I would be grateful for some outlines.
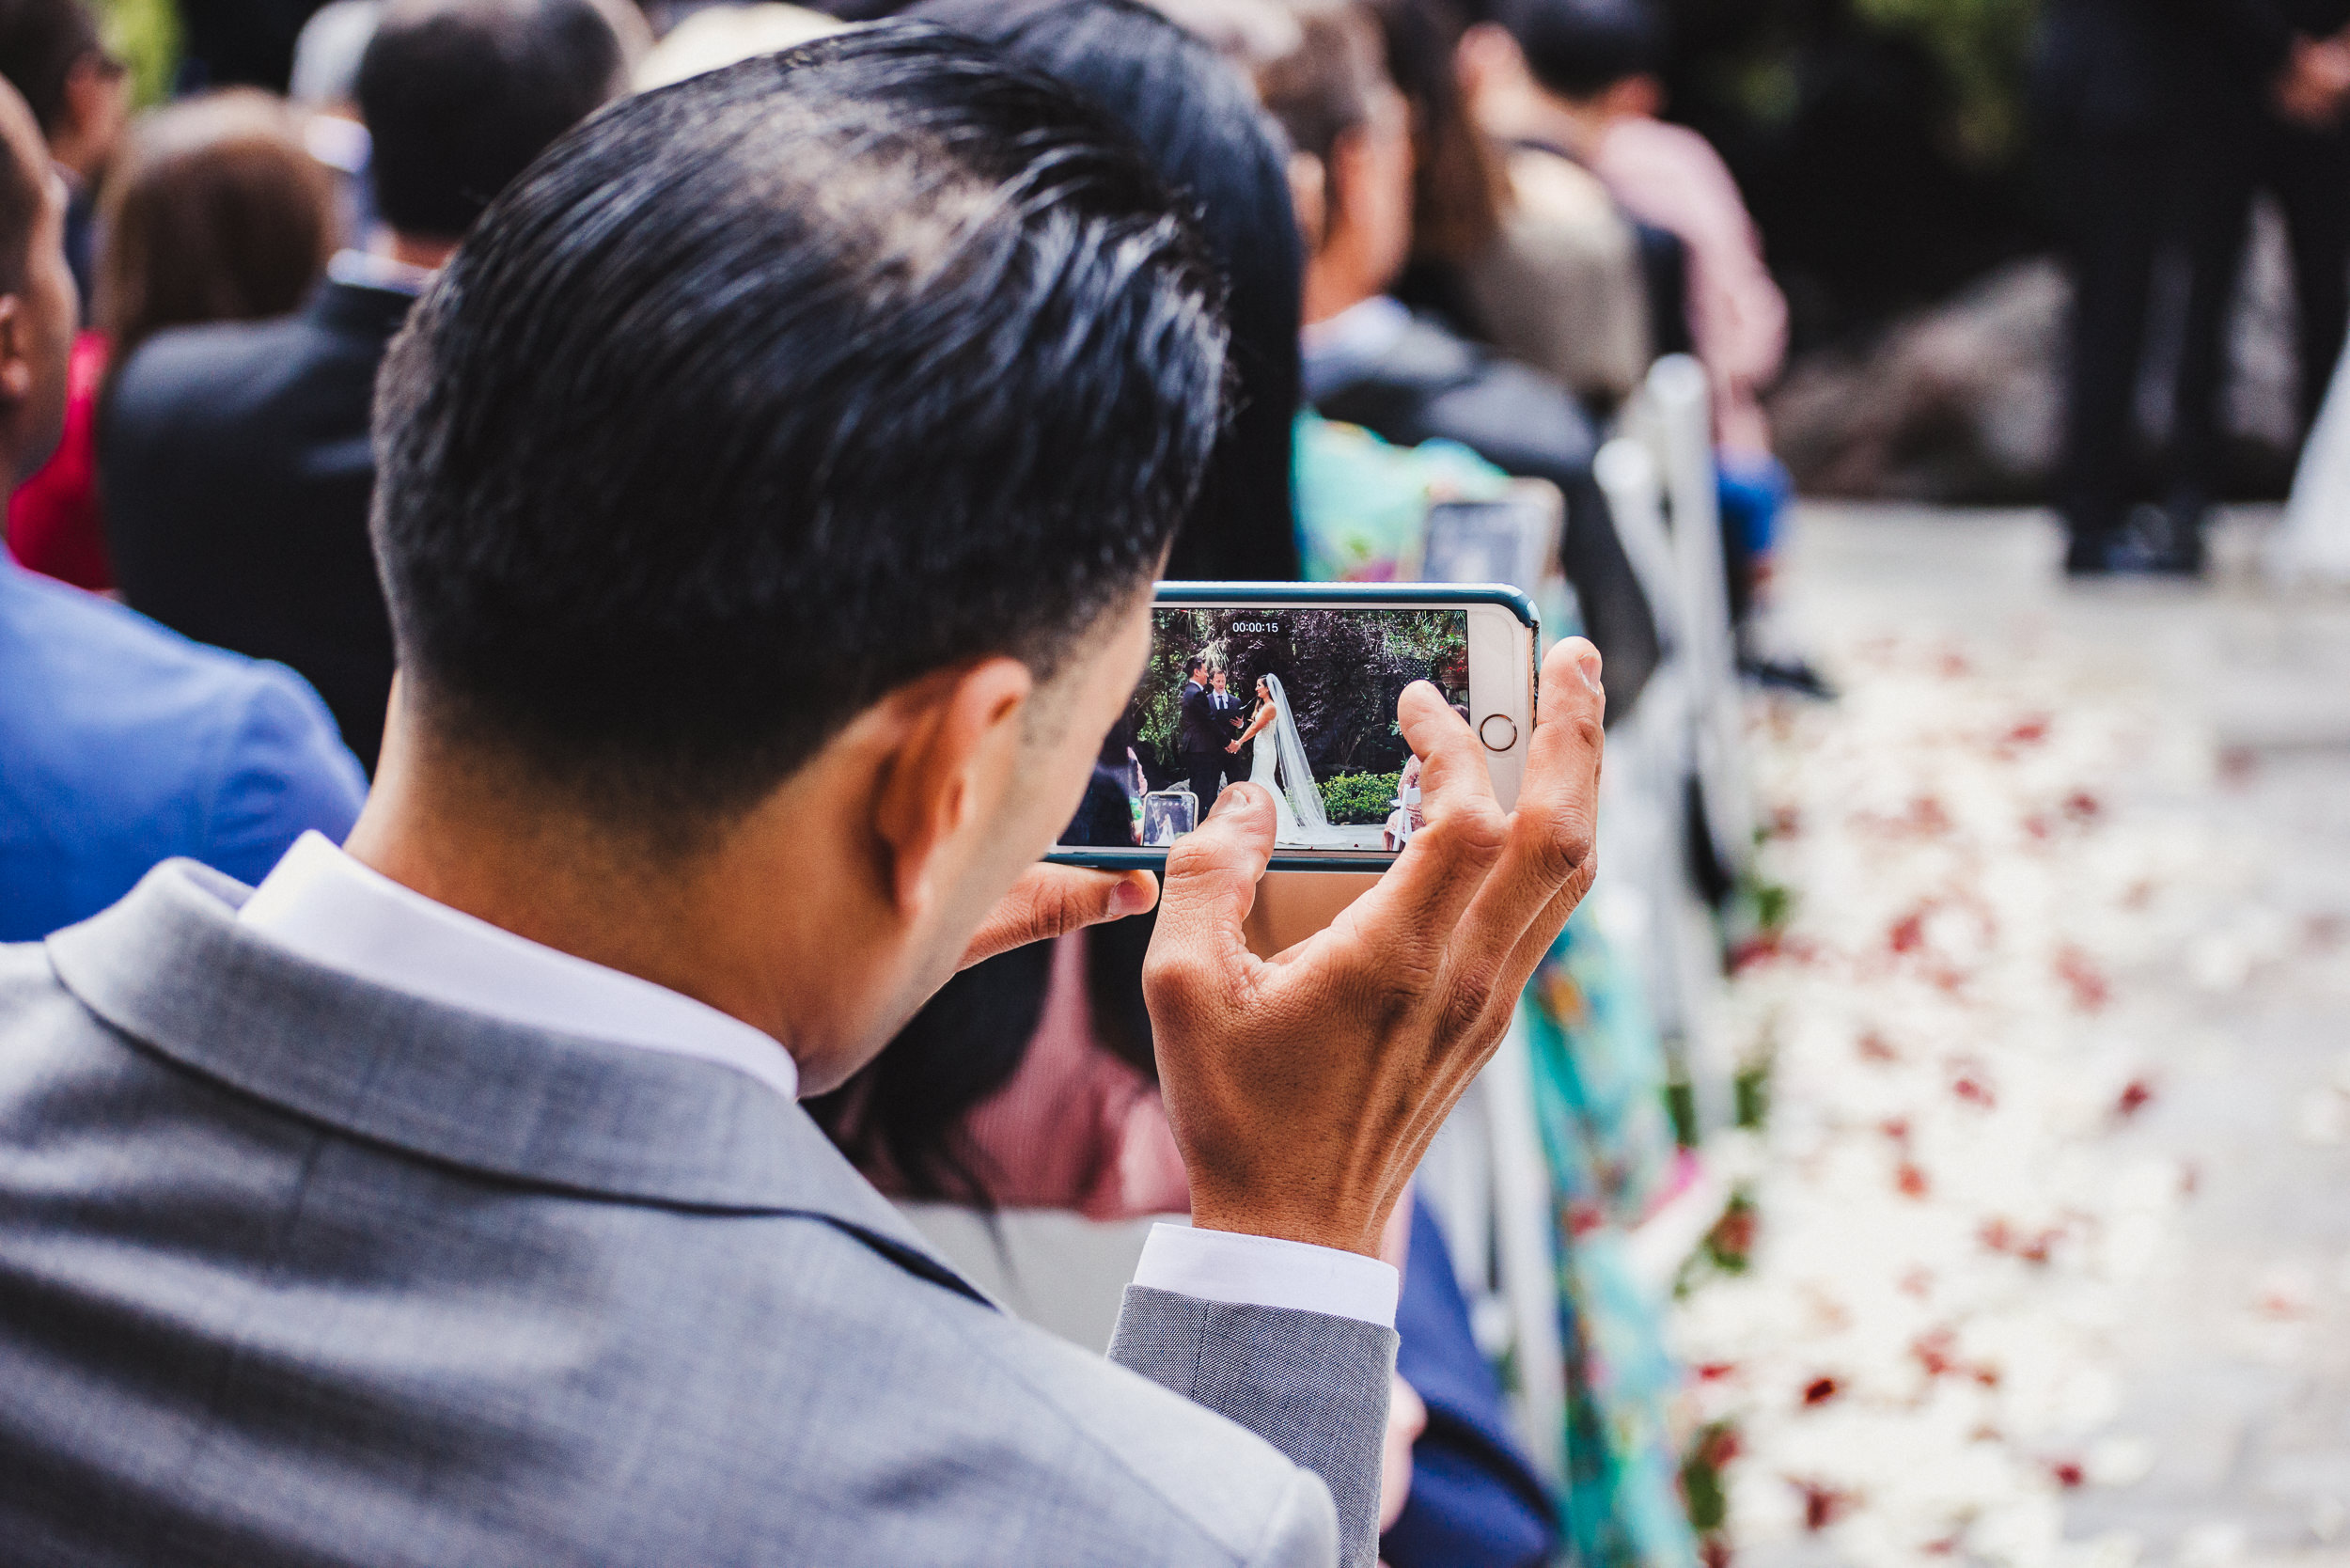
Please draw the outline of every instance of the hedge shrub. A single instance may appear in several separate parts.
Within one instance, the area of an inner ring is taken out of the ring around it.
[[[1334,825],[1364,825],[1383,823],[1391,813],[1400,787],[1400,773],[1340,775],[1322,782],[1321,788],[1328,818]]]

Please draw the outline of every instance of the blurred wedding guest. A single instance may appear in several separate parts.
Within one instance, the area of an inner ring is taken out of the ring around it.
[[[2303,412],[2313,413],[2350,318],[2344,266],[2350,250],[2350,149],[2341,129],[2350,87],[2349,7],[2337,0],[2209,0],[2194,5],[2149,5],[2140,0],[2053,0],[2044,9],[2032,86],[2037,137],[2075,289],[2068,361],[2067,417],[2056,497],[2071,536],[2065,570],[2076,576],[2123,573],[2195,574],[2203,567],[2203,516],[2225,481],[2220,419],[2230,332],[2253,189],[2267,183],[2284,206],[2293,250]],[[2169,448],[2152,475],[2141,470],[2137,414],[2160,258],[2172,246],[2184,251],[2189,286],[2169,386]],[[2137,506],[2150,478],[2161,502]]]
[[[287,92],[288,100],[306,110],[357,119],[356,83],[360,63],[383,12],[385,0],[329,0],[306,21],[296,39]]]
[[[1245,85],[1192,33],[1130,0],[930,0],[912,11],[1005,49],[1102,105],[1137,138],[1161,175],[1198,202],[1204,234],[1230,286],[1236,381],[1235,408],[1200,501],[1175,541],[1166,575],[1177,578],[1294,580],[1300,572],[1291,484],[1294,455],[1292,424],[1299,400],[1297,336],[1301,259],[1288,203],[1283,157]]]
[[[104,50],[92,9],[82,0],[0,0],[0,74],[24,97],[41,129],[51,160],[66,181],[70,196],[65,243],[69,265],[85,304],[91,298],[96,203],[100,186],[121,138],[129,116],[130,84],[126,68]]]
[[[255,321],[284,316],[299,308],[321,278],[334,242],[330,176],[306,150],[282,102],[253,89],[231,89],[155,111],[139,121],[103,192],[94,328],[77,337],[70,365],[64,435],[56,454],[9,498],[8,541],[20,562],[90,589],[111,587],[97,484],[97,443],[107,366],[125,360],[160,330],[201,322]]]
[[[1661,120],[1662,24],[1650,0],[1501,0],[1500,16],[1523,57],[1533,91],[1521,102],[1519,134],[1557,146],[1589,167],[1633,216],[1676,234],[1687,248],[1689,320],[1697,353],[1713,384],[1716,443],[1726,468],[1773,463],[1768,428],[1759,398],[1780,370],[1786,349],[1787,304],[1763,262],[1758,234],[1733,179],[1715,149],[1697,132]]]
[[[1504,101],[1520,135],[1552,146],[1589,166],[1632,216],[1676,238],[1684,266],[1685,318],[1692,349],[1710,381],[1717,494],[1730,604],[1743,667],[1762,680],[1818,695],[1827,690],[1807,661],[1778,646],[1766,614],[1779,519],[1793,488],[1774,452],[1761,395],[1778,375],[1787,351],[1787,302],[1764,264],[1758,232],[1728,166],[1701,134],[1661,119],[1664,23],[1653,0],[1499,0],[1508,39],[1487,35],[1514,66],[1520,90]]]
[[[34,575],[0,557],[0,942],[37,939],[111,905],[160,860],[186,855],[237,878],[258,880],[306,830],[341,839],[358,813],[365,781],[314,693],[287,670],[194,644],[116,604]],[[19,94],[0,86],[0,486],[37,466],[57,441],[64,416],[68,354],[76,309],[62,250],[65,189],[44,157],[37,126]]]
[[[1471,90],[1480,80],[1462,17],[1446,0],[1375,0],[1370,8],[1384,34],[1386,68],[1411,108],[1415,154],[1413,260],[1394,292],[1408,304],[1440,309],[1470,334],[1559,380],[1583,398],[1612,405],[1634,389],[1653,356],[1637,231],[1595,177],[1571,161],[1523,144],[1499,149],[1472,113]]]
[[[1422,1427],[1413,1445],[1410,1486],[1382,1539],[1382,1559],[1390,1568],[1534,1568],[1562,1560],[1558,1504],[1527,1454],[1497,1373],[1477,1343],[1468,1305],[1434,1214],[1423,1200],[1411,1204],[1398,1312],[1398,1377],[1422,1403]]]
[[[1628,712],[1661,654],[1656,625],[1590,469],[1599,440],[1591,417],[1564,386],[1524,366],[1500,358],[1406,307],[1388,293],[1412,247],[1413,149],[1408,104],[1386,74],[1381,36],[1369,12],[1352,0],[1310,0],[1290,8],[1300,27],[1291,49],[1254,70],[1258,91],[1293,146],[1296,218],[1307,250],[1302,338],[1305,391],[1318,413],[1406,446],[1444,437],[1466,447],[1509,474],[1549,480],[1567,497],[1568,517],[1559,557],[1578,598],[1585,628],[1608,659],[1617,713]]]
[[[1597,651],[1571,637],[1546,655],[1529,775],[1506,818],[1484,780],[1477,737],[1421,682],[1400,694],[1396,720],[1434,779],[1427,832],[1347,922],[1265,963],[1246,949],[1243,911],[1274,850],[1270,800],[1244,785],[1150,878],[1040,864],[1146,663],[1152,581],[1206,470],[1228,393],[1220,279],[1177,198],[1103,114],[1042,76],[942,29],[899,24],[854,30],[628,99],[567,135],[490,206],[385,361],[374,526],[402,654],[382,775],[345,849],[306,836],[257,889],[167,863],[102,918],[0,957],[0,1535],[29,1560],[231,1562],[949,1563],[1371,1565],[1400,1281],[1375,1248],[1434,1132],[1498,1043],[1534,964],[1590,886],[1604,695]],[[1150,904],[1154,1051],[1198,1223],[1152,1231],[1105,1363],[996,1309],[838,1156],[798,1102],[846,1082],[962,964]]]
[[[335,254],[324,283],[300,315],[268,322],[211,325],[161,332],[121,361],[106,400],[99,447],[106,528],[118,583],[126,602],[196,638],[290,665],[318,686],[352,747],[373,771],[393,669],[391,633],[366,530],[374,470],[368,428],[377,367],[417,296],[493,196],[556,137],[617,92],[622,61],[611,30],[587,0],[392,0],[365,51],[355,90],[372,141],[368,175],[380,225],[363,247]]]
[[[1015,950],[956,975],[855,1080],[809,1105],[835,1142],[884,1190],[903,1197],[985,1208],[1058,1208],[1104,1220],[1189,1210],[1189,1186],[1154,1076],[1148,1015],[1119,983],[1115,949],[1130,930],[1103,927]]]
[[[356,100],[357,72],[386,0],[330,0],[306,21],[297,39],[288,99],[301,114],[304,141],[310,153],[336,174],[338,230],[345,235],[365,235],[376,226],[366,173],[371,145]]]

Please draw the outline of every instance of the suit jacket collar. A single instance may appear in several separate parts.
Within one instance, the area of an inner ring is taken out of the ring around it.
[[[387,343],[399,331],[415,302],[415,296],[400,290],[328,279],[315,291],[305,313],[314,323],[340,336],[353,336]]]
[[[423,1000],[307,963],[237,925],[234,916],[250,890],[192,861],[173,860],[154,869],[120,904],[48,938],[47,952],[63,985],[98,1016],[149,1048],[231,1088],[326,1127],[484,1174],[605,1197],[697,1208],[813,1215],[855,1233],[914,1272],[984,1301],[842,1157],[800,1106],[729,1067],[589,1039],[555,1035]]]

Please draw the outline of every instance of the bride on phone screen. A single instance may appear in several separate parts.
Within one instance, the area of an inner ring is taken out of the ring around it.
[[[1255,683],[1259,706],[1237,744],[1254,746],[1249,781],[1264,787],[1272,794],[1277,811],[1277,845],[1335,845],[1352,842],[1349,835],[1332,829],[1319,788],[1313,779],[1298,729],[1278,676],[1266,673]]]

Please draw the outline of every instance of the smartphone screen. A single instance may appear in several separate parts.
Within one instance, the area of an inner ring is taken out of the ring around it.
[[[1086,798],[1056,847],[1056,857],[1115,864],[1154,858],[1198,824],[1228,784],[1253,781],[1271,792],[1277,811],[1276,864],[1375,869],[1400,853],[1421,823],[1417,763],[1397,722],[1397,699],[1411,682],[1427,680],[1475,727],[1489,709],[1503,714],[1488,733],[1515,741],[1527,654],[1505,651],[1482,682],[1471,651],[1486,617],[1521,630],[1525,615],[1495,604],[1409,602],[1407,588],[1383,590],[1386,602],[1317,603],[1300,588],[1297,602],[1161,602],[1152,608],[1152,642],[1145,672],[1120,721],[1104,743]],[[1508,680],[1512,656],[1520,680]]]

